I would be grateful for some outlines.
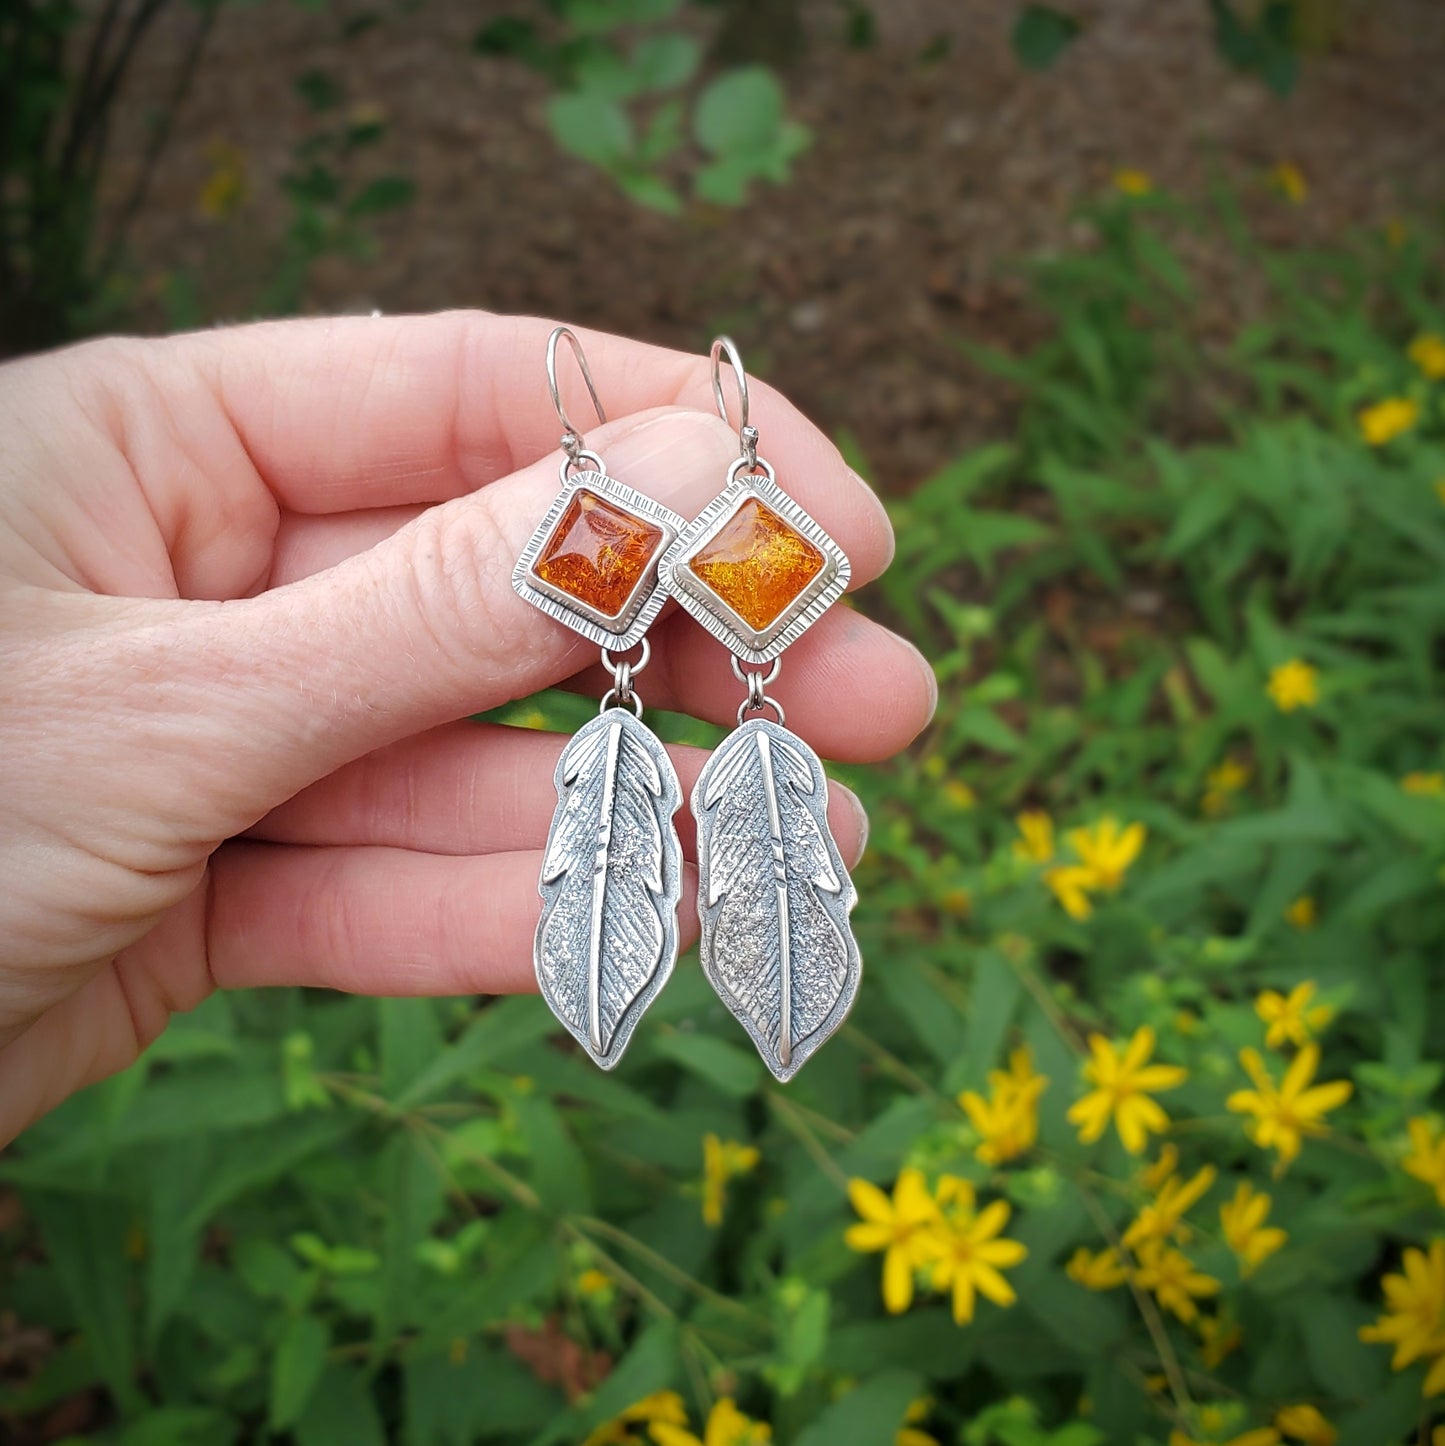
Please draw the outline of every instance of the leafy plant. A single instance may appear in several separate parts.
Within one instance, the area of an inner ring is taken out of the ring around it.
[[[684,202],[672,174],[686,161],[697,197],[723,205],[741,205],[754,181],[785,182],[793,159],[810,144],[809,130],[786,116],[783,88],[771,70],[755,63],[721,70],[692,98],[691,85],[704,60],[701,41],[683,29],[655,29],[660,22],[676,20],[682,0],[642,0],[620,5],[599,5],[590,0],[556,0],[550,22],[514,15],[492,21],[476,35],[474,46],[484,54],[512,55],[544,74],[557,89],[547,106],[548,122],[560,147],[607,172],[628,195],[644,206],[676,215]]]

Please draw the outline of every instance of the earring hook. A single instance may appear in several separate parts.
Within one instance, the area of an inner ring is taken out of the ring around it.
[[[564,338],[568,341],[591,398],[599,423],[605,424],[607,419],[580,342],[571,329],[565,325],[554,328],[549,337],[546,352],[546,367],[549,390],[555,411],[564,431],[561,445],[571,460],[576,461],[581,451],[582,430],[571,421],[562,401],[557,372],[557,343]]]
[[[749,425],[750,404],[746,372],[737,347],[730,337],[722,334],[713,340],[710,352],[711,375],[714,398],[719,415],[726,422],[730,422],[722,381],[721,357],[725,353],[733,371],[739,395],[741,412],[739,427],[739,438],[742,455],[750,468],[757,466],[757,448],[759,437],[757,429]]]

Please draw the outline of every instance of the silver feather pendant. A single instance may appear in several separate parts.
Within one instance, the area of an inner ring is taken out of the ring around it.
[[[691,805],[697,820],[702,965],[718,995],[748,1031],[773,1074],[785,1083],[840,1025],[854,1002],[861,975],[861,957],[847,917],[858,897],[827,824],[827,783],[819,758],[801,739],[779,724],[755,718],[739,726],[711,756],[694,789]]]
[[[671,761],[658,738],[627,709],[614,706],[586,724],[565,747],[554,774],[558,801],[546,848],[539,886],[544,904],[533,947],[539,989],[556,1016],[601,1068],[616,1066],[639,1019],[670,976],[678,954],[677,908],[681,889],[681,846],[671,818],[681,804],[681,786]]]

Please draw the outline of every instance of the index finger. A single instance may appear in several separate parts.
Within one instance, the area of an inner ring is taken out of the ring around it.
[[[555,451],[561,429],[548,394],[543,365],[550,320],[453,311],[430,316],[352,317],[266,323],[185,337],[175,359],[206,372],[257,473],[285,509],[301,513],[326,513],[408,504],[429,504],[462,495]],[[666,404],[713,410],[709,360],[612,335],[576,328],[610,419]],[[752,421],[785,487],[789,476],[842,473],[840,458],[832,443],[773,388],[751,382]],[[565,351],[559,355],[559,377],[565,406],[578,420],[593,416],[581,377]]]

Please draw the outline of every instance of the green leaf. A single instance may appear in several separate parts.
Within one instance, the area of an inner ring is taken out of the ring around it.
[[[590,93],[555,95],[548,103],[546,111],[548,122],[559,145],[569,152],[604,169],[623,165],[633,149],[633,128],[626,112],[615,101]]]
[[[590,1174],[585,1160],[560,1112],[547,1098],[535,1095],[518,1100],[516,1107],[518,1128],[528,1147],[533,1165],[532,1181],[542,1205],[554,1213],[588,1213],[591,1208]]]
[[[35,1191],[30,1194],[29,1205],[70,1306],[73,1317],[110,1392],[126,1416],[136,1412],[144,1401],[135,1384],[135,1346],[137,1334],[130,1307],[130,1271],[125,1254],[129,1212],[114,1198],[79,1197]]]
[[[710,83],[699,99],[694,116],[694,132],[699,143],[714,156],[754,155],[772,150],[776,144],[784,121],[784,93],[773,73],[759,65],[726,72]]]
[[[708,1035],[675,1031],[657,1036],[653,1043],[654,1052],[679,1064],[682,1068],[704,1080],[728,1097],[745,1098],[754,1093],[763,1081],[763,1065],[756,1052]]]
[[[290,1428],[304,1412],[321,1377],[331,1339],[325,1323],[313,1316],[302,1315],[290,1319],[283,1329],[272,1360],[269,1403],[269,1422],[272,1429],[278,1431]]]
[[[911,1372],[887,1370],[867,1380],[825,1408],[807,1428],[797,1436],[795,1446],[875,1446],[892,1441],[912,1400],[923,1392],[920,1378]]]
[[[676,88],[686,83],[696,70],[701,58],[701,45],[693,37],[680,34],[659,34],[641,38],[631,55],[631,64],[638,88],[642,90],[658,91]]]
[[[443,1185],[437,1161],[418,1139],[404,1132],[394,1137],[387,1146],[381,1166],[386,1210],[382,1258],[381,1291],[374,1338],[381,1350],[389,1348],[405,1324],[417,1320],[418,1244],[427,1237],[443,1203]]]
[[[407,177],[398,175],[389,175],[376,178],[367,184],[346,206],[346,214],[353,219],[380,214],[402,208],[410,204],[414,198],[416,188],[414,181]]]
[[[1015,55],[1021,64],[1032,71],[1050,68],[1077,37],[1081,27],[1075,18],[1050,6],[1029,3],[1020,13],[1012,32],[1012,44]]]
[[[399,1099],[442,1050],[442,1039],[434,1000],[427,998],[386,998],[378,1001],[380,1036],[382,1092],[388,1099]]]
[[[295,1424],[296,1446],[382,1446],[387,1446],[387,1435],[365,1374],[354,1365],[334,1364],[326,1368]]]

